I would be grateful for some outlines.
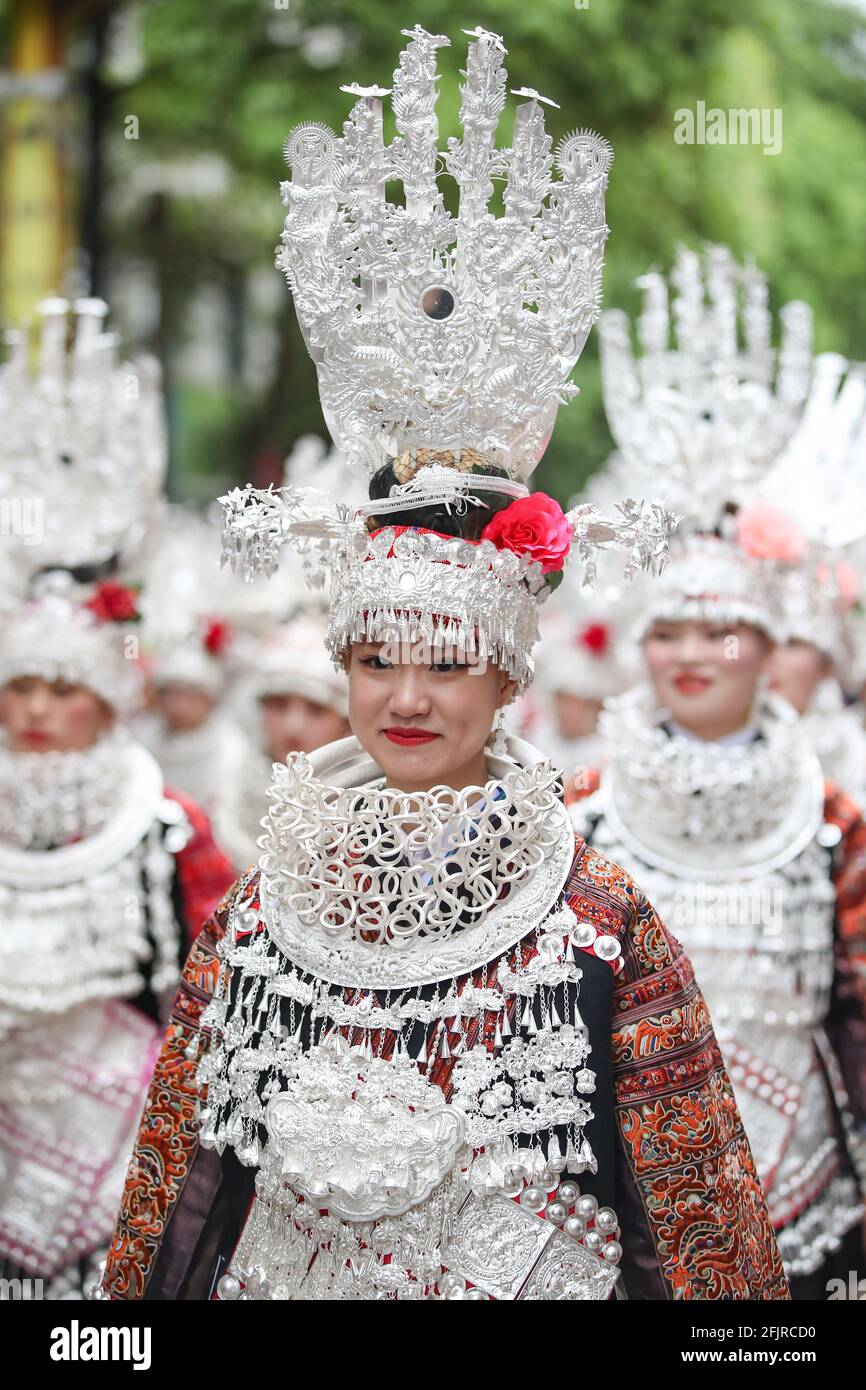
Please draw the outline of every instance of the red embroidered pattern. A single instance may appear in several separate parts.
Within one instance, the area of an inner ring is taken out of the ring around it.
[[[214,992],[219,968],[215,945],[225,931],[236,886],[229,891],[197,937],[187,961],[161,1051],[145,1103],[140,1128],[128,1171],[119,1215],[106,1266],[102,1289],[114,1299],[138,1299],[142,1297],[172,1210],[182,1190],[197,1146],[195,1062],[183,1054],[198,1032],[202,1012]]]

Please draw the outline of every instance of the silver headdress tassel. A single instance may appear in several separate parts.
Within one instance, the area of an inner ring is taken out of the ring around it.
[[[352,640],[416,639],[451,643],[500,665],[523,686],[531,679],[538,606],[551,589],[544,575],[560,572],[571,548],[590,571],[599,544],[627,547],[634,568],[662,566],[673,521],[662,508],[628,501],[611,521],[584,507],[566,516],[551,498],[530,498],[526,482],[546,449],[558,407],[578,392],[568,379],[599,311],[605,227],[604,198],[612,152],[606,141],[588,131],[572,132],[552,152],[539,93],[521,88],[511,148],[498,148],[494,140],[506,93],[503,40],[481,28],[472,32],[461,95],[462,139],[450,138],[440,153],[436,118],[437,50],[450,42],[417,26],[409,31],[391,91],[396,137],[385,145],[380,88],[343,88],[358,97],[339,138],[326,125],[302,124],[285,141],[293,179],[281,188],[288,211],[277,259],[292,288],[298,319],[317,372],[323,414],[338,450],[362,474],[372,476],[390,462],[396,479],[389,496],[354,509],[311,489],[237,490],[222,500],[226,515],[224,559],[250,577],[274,571],[285,542],[304,553],[311,583],[331,578],[329,648],[336,662]],[[435,505],[462,513],[492,492],[513,499],[478,542],[389,525],[390,514]],[[449,173],[460,190],[457,215],[447,211],[437,177]],[[406,206],[386,201],[386,183],[402,180]],[[496,179],[504,180],[502,217],[488,208]],[[528,528],[541,538],[537,546],[517,544]]]

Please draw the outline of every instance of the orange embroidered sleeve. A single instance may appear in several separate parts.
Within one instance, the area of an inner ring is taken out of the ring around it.
[[[613,999],[613,1066],[616,1114],[622,1153],[617,1189],[621,1223],[628,1221],[635,1260],[631,1270],[632,1296],[686,1299],[785,1299],[789,1295],[762,1189],[708,1012],[688,959],[628,873],[592,849],[584,850],[581,875],[587,904],[568,900],[575,911],[598,922],[598,892],[602,889],[609,904],[604,930],[618,936],[623,964],[615,979]]]
[[[840,839],[834,855],[833,875],[836,889],[835,965],[832,995],[826,1030],[841,1069],[841,1076],[855,1120],[861,1129],[866,1126],[866,825],[858,808],[845,794],[828,784],[824,815],[826,822],[838,828]]]
[[[217,944],[225,932],[238,884],[231,888],[198,935],[189,954],[146,1100],[102,1283],[103,1295],[113,1299],[142,1299],[164,1235],[193,1163],[198,1147],[195,1107],[198,1095],[195,1078],[198,1034],[205,1029],[201,1017],[215,990],[219,969]]]

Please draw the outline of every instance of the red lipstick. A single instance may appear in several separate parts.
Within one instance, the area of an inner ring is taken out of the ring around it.
[[[394,743],[405,747],[414,747],[431,742],[438,738],[439,734],[417,727],[407,726],[409,727],[394,727],[383,730],[384,736]]]
[[[675,678],[673,683],[681,693],[688,695],[701,693],[707,689],[711,683],[708,678],[696,675],[683,675]]]
[[[34,729],[26,729],[24,732],[24,740],[28,743],[39,745],[45,744],[49,740],[49,736],[45,731]]]

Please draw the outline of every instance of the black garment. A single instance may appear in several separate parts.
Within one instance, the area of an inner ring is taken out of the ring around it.
[[[866,1288],[866,1260],[864,1256],[864,1244],[860,1222],[845,1235],[838,1250],[830,1254],[813,1274],[788,1278],[792,1300],[827,1301],[831,1291],[830,1282],[835,1279],[842,1280],[846,1290],[851,1286],[855,1288],[862,1278]]]

